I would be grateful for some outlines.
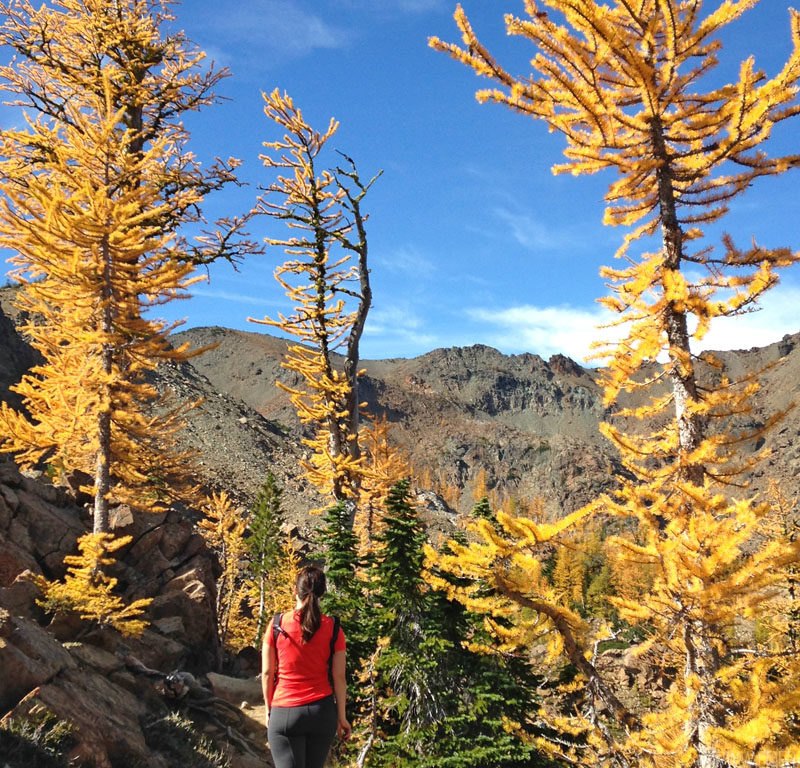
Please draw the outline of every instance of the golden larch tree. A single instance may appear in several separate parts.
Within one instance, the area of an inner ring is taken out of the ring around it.
[[[221,572],[217,582],[216,606],[217,628],[220,641],[224,647],[228,642],[230,637],[255,636],[256,619],[248,617],[243,611],[250,591],[246,575],[247,567],[246,562],[247,550],[245,539],[247,520],[243,508],[237,506],[226,491],[212,493],[203,506],[204,517],[198,522],[198,529],[212,551],[216,554]]]
[[[358,394],[359,346],[371,300],[367,260],[366,215],[362,213],[361,204],[375,178],[362,184],[352,160],[343,156],[348,169],[318,170],[319,156],[339,126],[333,118],[324,134],[309,125],[290,97],[276,90],[265,96],[265,114],[286,132],[281,140],[264,143],[271,152],[262,156],[265,167],[279,170],[277,179],[268,186],[258,211],[287,223],[293,235],[285,239],[269,238],[267,244],[283,247],[292,258],[277,268],[275,275],[293,305],[293,314],[253,321],[277,327],[298,341],[290,346],[283,366],[299,375],[303,386],[295,389],[281,384],[290,394],[301,422],[314,425],[314,437],[305,440],[313,455],[302,465],[312,483],[334,502],[357,499],[362,461],[358,437],[360,409]],[[343,361],[337,366],[334,351],[344,347]]]
[[[770,79],[756,69],[752,57],[741,64],[737,80],[708,90],[706,76],[717,64],[719,30],[755,5],[755,0],[727,1],[704,16],[700,0],[617,0],[607,5],[587,0],[525,0],[526,18],[506,17],[507,33],[528,39],[536,47],[530,75],[516,77],[497,62],[476,36],[462,7],[455,12],[465,45],[431,42],[494,83],[477,98],[503,104],[522,114],[542,120],[566,138],[565,161],[553,170],[578,175],[612,169],[617,175],[606,196],[605,223],[629,228],[616,255],[627,262],[625,267],[602,270],[613,290],[603,301],[627,333],[622,342],[604,347],[608,365],[604,375],[606,404],[615,404],[621,392],[637,391],[647,405],[617,412],[642,429],[604,425],[603,432],[618,446],[630,479],[621,479],[618,491],[594,505],[594,509],[632,521],[638,539],[618,537],[612,544],[631,569],[646,566],[653,574],[652,586],[637,600],[616,599],[619,616],[649,633],[636,652],[651,663],[679,671],[663,705],[637,719],[609,698],[588,659],[592,654],[573,631],[564,646],[587,680],[587,696],[580,716],[557,724],[586,741],[570,755],[585,764],[718,766],[749,759],[760,765],[777,759],[798,712],[797,681],[771,679],[775,659],[761,654],[739,654],[730,640],[737,623],[766,611],[775,582],[798,555],[798,542],[769,536],[764,527],[765,505],[731,486],[760,456],[745,457],[736,447],[753,436],[736,427],[736,417],[747,413],[757,384],[755,375],[736,382],[712,373],[720,366],[709,354],[702,369],[693,350],[715,318],[743,313],[777,282],[777,269],[793,264],[800,256],[785,248],[739,247],[726,235],[720,250],[702,243],[704,226],[721,221],[731,202],[759,177],[780,174],[799,163],[799,156],[770,157],[766,143],[775,125],[798,114],[797,85],[800,74],[800,15],[788,11],[794,49],[781,71]],[[529,585],[500,557],[508,542],[469,556],[495,575],[498,591],[552,619],[551,609],[537,605]],[[499,516],[519,552],[535,549],[541,539],[513,520]],[[530,585],[539,585],[537,567],[530,563]],[[782,756],[797,759],[796,745]]]
[[[382,522],[385,511],[385,504],[391,490],[400,480],[411,477],[413,473],[409,459],[402,448],[392,444],[389,439],[389,435],[391,426],[385,414],[379,417],[368,417],[367,422],[360,430],[359,439],[362,446],[364,459],[357,508],[354,523],[354,531],[358,537],[361,555],[373,550],[375,536],[383,530]]]
[[[43,598],[39,602],[46,610],[57,613],[69,611],[77,613],[81,619],[93,622],[103,627],[112,627],[125,636],[140,636],[148,624],[144,616],[153,598],[138,598],[127,605],[114,591],[119,580],[106,574],[104,569],[115,562],[114,553],[132,542],[131,536],[115,538],[109,533],[87,533],[78,540],[79,554],[66,557],[64,561],[68,568],[63,582],[49,581],[39,574],[32,576],[32,581],[42,590]]]
[[[22,283],[17,305],[30,317],[25,330],[45,360],[18,385],[27,413],[15,412],[4,405],[0,417],[3,450],[15,453],[23,466],[46,461],[56,475],[77,469],[95,479],[86,489],[94,495],[94,531],[107,530],[109,502],[117,501],[150,510],[178,487],[189,457],[173,445],[183,407],[163,403],[147,377],[160,361],[187,359],[188,349],[170,347],[168,325],[153,318],[151,310],[165,302],[184,297],[192,281],[192,263],[240,256],[250,248],[239,220],[225,221],[190,244],[181,233],[182,226],[201,222],[201,205],[207,193],[235,181],[233,160],[203,169],[185,147],[188,138],[181,116],[214,102],[213,88],[223,73],[200,69],[203,56],[180,34],[163,35],[163,28],[173,20],[165,0],[65,0],[36,8],[26,1],[1,4],[0,41],[18,57],[0,70],[0,85],[24,111],[23,125],[0,133],[0,244],[13,252],[14,277]]]

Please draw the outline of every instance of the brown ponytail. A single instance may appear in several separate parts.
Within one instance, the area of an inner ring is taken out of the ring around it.
[[[324,572],[317,566],[312,565],[302,568],[297,577],[296,584],[296,592],[301,604],[299,611],[303,640],[308,643],[321,624],[321,612],[319,604],[319,600],[326,591],[326,580]]]

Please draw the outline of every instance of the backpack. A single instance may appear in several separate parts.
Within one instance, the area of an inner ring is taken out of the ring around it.
[[[332,617],[334,622],[332,634],[330,642],[330,651],[328,661],[328,677],[329,681],[333,686],[333,681],[332,668],[335,645],[340,629],[340,621],[339,617]],[[280,623],[282,616],[281,612],[274,615],[272,624],[273,642],[276,653],[276,666],[274,679],[277,681],[279,657],[277,651],[277,643],[279,634],[288,634],[280,627]]]

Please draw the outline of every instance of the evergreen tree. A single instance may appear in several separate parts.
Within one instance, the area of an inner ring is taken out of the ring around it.
[[[486,495],[482,495],[473,507],[471,511],[471,515],[473,518],[486,519],[484,520],[494,521],[495,517],[488,498]]]
[[[466,612],[462,606],[429,587],[424,565],[425,528],[410,497],[408,480],[394,484],[386,501],[385,528],[377,538],[375,589],[380,653],[375,658],[377,699],[376,737],[364,764],[371,766],[392,766],[408,764],[454,768],[506,768],[537,765],[537,757],[531,745],[505,727],[506,722],[517,723],[519,728],[530,731],[529,717],[536,706],[532,693],[538,682],[523,657],[509,651],[500,658],[475,651],[476,644],[489,638],[482,626],[483,617]]]
[[[245,543],[250,559],[249,567],[257,588],[257,628],[255,642],[256,647],[260,647],[268,616],[266,605],[267,584],[270,579],[270,574],[276,570],[281,563],[285,542],[281,529],[285,521],[282,505],[282,490],[272,472],[268,471],[265,481],[260,488],[248,518],[248,534],[245,538]]]
[[[317,534],[317,540],[320,545],[320,556],[325,566],[328,589],[321,605],[325,613],[339,617],[347,634],[348,664],[352,670],[360,669],[374,649],[376,639],[371,618],[368,575],[357,551],[357,538],[352,529],[348,510],[345,502],[339,502],[326,510],[322,519],[322,525]],[[359,695],[356,677],[350,675],[349,680],[350,700],[358,706]]]
[[[317,541],[320,546],[320,556],[325,566],[328,590],[321,603],[323,612],[339,618],[346,637],[348,676],[348,708],[354,727],[353,737],[347,750],[352,753],[363,747],[364,741],[369,738],[363,732],[372,731],[375,720],[376,702],[374,681],[374,658],[378,652],[369,567],[371,560],[362,561],[358,554],[358,539],[352,527],[346,502],[340,501],[323,512],[322,523],[317,533]]]
[[[322,519],[322,524],[317,534],[317,540],[321,546],[321,555],[325,564],[326,577],[328,582],[328,597],[329,605],[345,605],[349,599],[361,593],[359,574],[361,565],[357,552],[357,539],[351,527],[347,507],[342,501],[326,509]]]

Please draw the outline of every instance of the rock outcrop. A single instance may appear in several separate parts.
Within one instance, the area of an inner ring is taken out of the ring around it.
[[[438,349],[413,359],[362,360],[365,373],[360,380],[360,396],[371,414],[385,414],[391,425],[391,440],[404,446],[416,468],[427,471],[437,486],[446,484],[463,491],[460,512],[465,512],[480,474],[488,488],[519,499],[544,498],[552,516],[570,512],[613,485],[615,475],[623,471],[615,448],[599,434],[598,423],[614,417],[603,405],[598,370],[587,369],[561,354],[546,360],[534,354],[505,355],[490,347],[476,345],[464,348]],[[206,378],[216,392],[225,392],[262,416],[297,445],[304,434],[286,394],[273,384],[277,380],[289,386],[298,384],[291,373],[279,367],[287,342],[266,335],[219,328],[195,328],[177,335],[194,346],[218,345],[192,362],[196,370]],[[763,348],[718,353],[723,369],[702,373],[710,379],[724,375],[734,379],[771,365],[762,377],[763,387],[753,398],[753,412],[741,418],[734,428],[756,427],[795,399],[800,378],[800,333]],[[748,478],[758,490],[765,483],[766,474],[782,480],[789,494],[798,487],[800,460],[800,410],[789,411],[781,427],[765,436],[763,446],[774,451],[764,467]],[[273,453],[271,467],[287,489],[286,501],[314,507],[297,477],[296,449],[286,452],[282,446]],[[629,406],[641,405],[642,393],[632,393],[623,404]],[[302,514],[294,519],[303,528]],[[438,521],[446,526],[447,514]],[[742,446],[747,451],[760,446]]]
[[[17,383],[26,372],[41,359],[37,352],[24,342],[17,332],[13,320],[4,313],[2,306],[0,306],[0,399],[5,400],[15,408],[20,407],[21,401],[17,394],[9,390],[10,386]]]
[[[248,703],[249,714],[215,696],[205,674],[220,668],[220,650],[216,632],[215,583],[218,566],[190,519],[175,510],[156,515],[135,516],[124,508],[115,509],[116,534],[132,536],[132,541],[122,552],[113,572],[126,599],[152,597],[149,628],[138,638],[122,637],[116,630],[96,628],[69,615],[49,616],[36,602],[39,592],[28,576],[39,573],[52,580],[64,575],[63,557],[76,552],[76,539],[88,530],[87,510],[75,503],[66,490],[23,474],[8,461],[0,463],[0,708],[0,726],[43,709],[73,725],[76,744],[72,754],[76,765],[93,765],[97,768],[121,768],[133,765],[157,768],[174,768],[174,763],[148,739],[148,723],[164,716],[170,708],[186,710],[214,733],[225,734],[221,741],[239,768],[266,762],[263,744],[263,708],[257,700]],[[216,685],[226,689],[248,684],[217,676]],[[231,727],[240,735],[231,741]]]

